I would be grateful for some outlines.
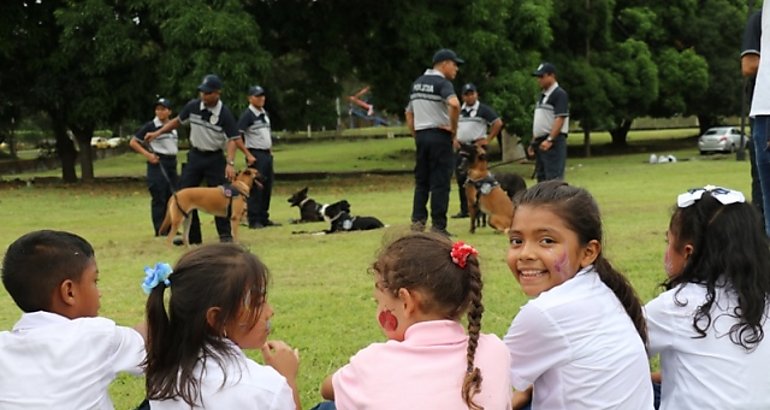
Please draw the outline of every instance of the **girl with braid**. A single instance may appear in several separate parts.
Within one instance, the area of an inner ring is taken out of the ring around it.
[[[509,357],[504,344],[496,336],[480,333],[482,313],[482,281],[477,250],[461,242],[452,243],[446,237],[436,234],[413,233],[397,239],[382,250],[371,269],[374,275],[373,294],[377,304],[377,321],[388,341],[370,345],[353,356],[350,362],[325,380],[321,389],[323,398],[334,401],[339,410],[358,409],[433,409],[450,410],[485,409],[489,410],[510,409],[511,389],[508,373]],[[467,333],[460,321],[463,313],[467,314]]]
[[[508,265],[525,294],[533,298],[520,309],[504,339],[511,356],[511,379],[517,397],[531,392],[533,409],[617,409],[632,410],[653,408],[653,394],[646,351],[647,333],[641,304],[628,280],[610,265],[602,252],[602,226],[598,205],[586,190],[570,186],[563,181],[549,181],[538,184],[514,198],[514,215],[509,234],[511,243],[507,258]]]

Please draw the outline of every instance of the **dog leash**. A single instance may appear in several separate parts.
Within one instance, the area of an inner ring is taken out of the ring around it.
[[[170,188],[176,204],[178,209],[186,219],[189,216],[188,213],[183,210],[179,204],[179,201],[177,197],[177,189],[171,181],[164,167],[159,159],[158,165],[164,178],[167,182]],[[157,155],[150,145],[140,140],[140,144],[149,152]]]

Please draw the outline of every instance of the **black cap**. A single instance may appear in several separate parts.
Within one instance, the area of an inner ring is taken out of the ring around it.
[[[255,85],[251,87],[250,86],[248,93],[249,96],[260,96],[265,94],[265,90],[260,86],[259,85]]]
[[[476,92],[477,90],[476,86],[472,83],[466,83],[462,88],[462,93],[463,95],[470,92]]]
[[[433,65],[447,60],[451,60],[458,64],[463,64],[465,61],[458,57],[454,51],[450,49],[440,49],[434,54],[433,59]]]
[[[159,106],[159,105],[169,109],[171,109],[171,101],[165,98],[159,98],[155,103],[155,107]]]
[[[207,93],[214,91],[220,90],[222,87],[222,83],[218,76],[213,74],[209,74],[204,77],[201,83],[197,88],[200,91]]]
[[[555,74],[556,72],[556,68],[553,64],[546,62],[542,62],[532,74],[534,76],[542,76],[546,74]]]

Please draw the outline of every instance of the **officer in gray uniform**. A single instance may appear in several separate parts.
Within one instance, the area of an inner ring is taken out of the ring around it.
[[[147,169],[146,180],[151,197],[151,219],[153,224],[155,237],[161,235],[159,230],[166,213],[167,203],[173,191],[177,189],[178,181],[177,167],[178,139],[176,129],[161,135],[145,145],[144,138],[147,133],[159,129],[170,120],[171,110],[171,102],[165,98],[161,98],[156,101],[154,109],[155,117],[150,121],[146,123],[138,130],[129,143],[130,147],[147,158]]]
[[[556,79],[556,68],[552,63],[543,62],[533,73],[542,91],[536,104],[533,123],[533,136],[528,152],[536,157],[536,174],[538,182],[556,179],[564,179],[564,174],[566,162],[569,121],[569,101],[567,92],[560,87]]]
[[[461,107],[458,125],[457,137],[460,144],[475,144],[485,146],[493,140],[501,130],[503,123],[497,113],[489,106],[479,101],[476,85],[467,82],[462,89],[462,95],[463,103]],[[464,218],[468,217],[467,201],[464,187],[467,177],[467,173],[457,169],[455,170],[460,202],[460,212],[451,218]],[[456,164],[459,164],[460,156],[456,154]]]
[[[255,158],[254,162],[250,165],[258,170],[263,188],[258,190],[252,190],[248,200],[247,214],[249,228],[258,229],[270,226],[281,226],[269,219],[269,211],[274,175],[272,148],[271,127],[270,119],[265,108],[265,90],[259,85],[250,87],[248,96],[249,106],[242,114],[238,122],[238,128],[245,140],[245,144],[249,154]]]
[[[415,186],[411,220],[413,230],[424,230],[429,215],[426,208],[429,198],[433,231],[450,236],[446,229],[448,204],[454,160],[453,149],[459,147],[456,137],[460,105],[451,82],[455,77],[463,61],[451,49],[442,49],[433,54],[433,67],[415,80],[411,87],[410,100],[405,113],[407,123],[416,143]]]
[[[209,187],[223,185],[235,177],[234,160],[236,148],[246,151],[237,128],[235,119],[228,107],[224,105],[220,98],[222,83],[218,76],[210,74],[204,77],[198,88],[200,98],[188,102],[177,117],[165,124],[161,129],[146,134],[145,141],[150,141],[162,134],[177,128],[181,124],[190,124],[190,149],[187,155],[187,162],[182,171],[180,188],[197,187],[205,179]],[[232,238],[229,219],[215,216],[216,227],[221,242],[231,242]],[[198,244],[202,242],[199,219],[196,211],[193,211],[189,239],[191,244]],[[227,161],[223,153],[223,147],[227,152]]]

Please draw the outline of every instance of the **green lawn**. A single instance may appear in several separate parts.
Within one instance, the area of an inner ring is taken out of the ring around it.
[[[346,362],[349,356],[369,343],[382,340],[374,315],[375,304],[371,296],[372,282],[366,270],[385,238],[407,231],[413,189],[410,175],[388,177],[331,178],[306,182],[277,181],[270,218],[285,224],[280,227],[258,230],[241,230],[243,242],[266,262],[273,274],[269,297],[274,308],[273,337],[287,341],[301,351],[300,385],[304,407],[308,408],[321,399],[316,390],[324,377]],[[149,197],[141,181],[113,186],[37,186],[1,189],[0,208],[5,216],[0,238],[2,249],[19,236],[33,229],[49,228],[76,231],[94,244],[101,274],[102,314],[128,326],[141,321],[145,296],[139,287],[145,266],[160,261],[174,262],[183,250],[167,248],[161,240],[150,237]],[[611,261],[629,276],[644,301],[654,297],[664,276],[662,261],[665,228],[677,194],[689,188],[709,183],[723,185],[750,193],[749,162],[736,162],[733,156],[699,157],[693,143],[693,148],[671,151],[681,161],[675,164],[646,164],[649,153],[568,159],[567,181],[587,188],[595,195],[603,211],[606,235],[605,250]],[[406,138],[388,140],[281,145],[276,148],[276,172],[315,170],[411,169],[412,140]],[[502,335],[525,299],[504,262],[507,245],[506,237],[483,228],[474,235],[467,233],[468,220],[451,220],[448,229],[480,250],[485,281],[483,331]],[[348,198],[355,214],[377,216],[390,226],[384,230],[319,236],[291,233],[296,230],[322,230],[327,224],[287,225],[289,218],[298,218],[298,209],[289,207],[285,198],[301,187],[310,186],[310,196],[323,203]],[[131,154],[96,162],[96,175],[142,175],[145,168],[139,156]],[[128,409],[142,400],[143,380],[125,376],[113,383],[112,393],[117,409]],[[0,329],[9,329],[20,314],[5,291],[0,291]],[[216,236],[211,217],[203,218],[204,241],[211,242]],[[530,176],[532,165],[510,165],[498,168]],[[450,213],[457,211],[457,198],[453,189]],[[259,353],[250,351],[249,355],[258,359]]]

